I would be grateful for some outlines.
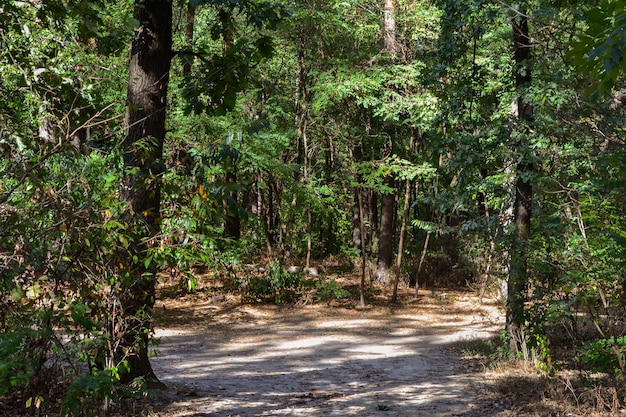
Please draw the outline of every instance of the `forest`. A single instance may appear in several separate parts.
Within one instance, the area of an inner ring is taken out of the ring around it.
[[[356,307],[368,305],[374,287],[388,294],[388,304],[397,303],[399,290],[418,295],[433,288],[462,288],[500,303],[505,318],[498,350],[512,360],[525,361],[549,377],[559,370],[558,352],[567,351],[585,385],[609,387],[619,407],[626,406],[626,107],[626,0],[284,0],[5,0],[0,9],[0,415],[90,415],[114,413],[120,397],[131,398],[163,385],[151,366],[152,318],[164,282],[173,283],[175,294],[192,294],[205,277],[233,276],[232,288],[248,303],[295,304],[306,290],[315,289],[317,300],[352,298]],[[353,278],[347,288],[325,274],[334,265]]]

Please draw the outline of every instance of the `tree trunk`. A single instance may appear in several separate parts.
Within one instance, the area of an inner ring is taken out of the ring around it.
[[[224,237],[227,238],[236,240],[240,239],[241,233],[241,218],[239,214],[239,200],[238,192],[234,189],[229,191],[226,203],[226,213],[224,221]],[[225,175],[225,181],[228,187],[236,188],[237,180],[235,161],[231,161],[228,165]]]
[[[320,233],[320,239],[323,243],[322,247],[324,248],[323,256],[327,256],[336,253],[338,249],[336,230],[337,230],[335,218],[332,210],[327,211],[326,227],[323,233]],[[333,181],[333,174],[335,170],[334,158],[334,147],[332,138],[326,138],[325,165],[325,180],[327,184],[331,184]]]
[[[394,283],[393,292],[391,302],[396,303],[397,299],[398,286],[401,274],[402,258],[404,247],[404,239],[407,229],[409,213],[411,181],[408,178],[405,182],[405,186],[404,201],[401,227],[398,246],[398,251],[396,259]]]
[[[391,268],[393,257],[393,238],[395,210],[396,201],[395,192],[383,194],[381,201],[381,206],[380,229],[378,245],[378,258],[376,276],[376,281],[385,286],[389,285],[389,269]],[[390,175],[385,178],[385,184],[391,188],[395,188],[395,179]]]
[[[190,49],[193,49],[194,39],[195,19],[196,7],[189,3],[187,9],[185,31],[185,42]],[[183,71],[183,76],[189,76],[191,72],[193,60],[194,59],[192,55],[187,55],[189,56],[184,56]]]
[[[363,212],[365,204],[368,200],[366,197],[366,191],[362,186],[357,186],[354,190],[353,221],[353,247],[359,250],[367,244],[367,237],[365,233],[365,228],[361,226],[361,222],[366,223],[368,219],[367,218],[366,213]],[[363,161],[362,149],[362,145],[358,144],[353,148],[352,155],[352,159],[355,164]],[[355,180],[357,183],[361,183],[362,179],[359,174],[355,172]]]
[[[270,174],[267,179],[267,200],[263,206],[265,210],[265,221],[264,221],[268,254],[271,258],[276,248],[280,249],[282,244],[280,214],[280,206],[281,192],[276,179]]]
[[[365,274],[367,259],[367,254],[365,248],[365,241],[361,239],[361,245],[360,250],[361,258],[360,281],[359,285],[360,303],[361,308],[366,306],[365,297]],[[359,212],[361,213],[360,222],[361,235],[365,235],[365,220],[363,216],[364,211],[363,202],[363,195],[361,187],[358,187],[358,198]]]
[[[377,191],[371,188],[367,190],[363,189],[364,195],[363,193],[364,202],[367,202],[367,208],[366,223],[369,227],[366,227],[366,241],[368,254],[373,254],[373,248],[377,242],[380,225],[379,222],[379,212],[378,203],[379,195]]]
[[[384,0],[383,25],[383,51],[388,54],[394,55],[397,53],[396,30],[395,0]]]
[[[432,232],[427,232],[421,254],[417,270],[415,274],[415,299],[417,299],[419,294],[419,289],[421,274],[423,270],[424,264],[428,249],[431,233]]]
[[[303,166],[303,184],[308,187],[310,180],[310,153],[307,134],[309,107],[308,78],[309,68],[306,64],[305,32],[302,29],[299,34],[298,59],[298,73],[295,106],[295,121],[298,139],[298,163]],[[309,269],[310,265],[312,247],[313,219],[310,204],[306,208],[307,223],[306,232],[307,240],[306,263],[305,268]]]
[[[164,171],[162,156],[166,131],[165,124],[168,82],[172,52],[172,3],[168,0],[137,0],[135,4],[134,17],[140,24],[132,41],[129,71],[128,104],[126,117],[127,135],[123,143],[125,172],[122,193],[127,204],[132,242],[129,248],[130,256],[123,256],[122,280],[119,298],[122,318],[119,345],[118,356],[128,359],[129,369],[121,378],[125,383],[141,376],[152,383],[157,381],[148,358],[148,337],[151,325],[151,317],[155,294],[155,270],[149,265],[145,266],[143,260],[160,228],[161,175]]]
[[[509,338],[509,347],[515,353],[522,352],[527,359],[527,335],[524,305],[527,297],[528,281],[527,261],[528,255],[528,242],[530,235],[531,213],[533,189],[529,178],[534,169],[529,161],[530,156],[526,154],[528,148],[522,139],[515,144],[518,152],[522,153],[521,162],[517,163],[516,171],[514,213],[514,222],[515,230],[512,239],[509,270],[506,318],[507,334]],[[528,123],[532,121],[533,109],[530,103],[526,102],[522,90],[531,84],[530,52],[531,43],[529,35],[528,20],[525,9],[520,9],[517,15],[512,20],[512,24],[515,58],[515,80],[518,91],[517,110],[518,128],[522,133],[521,138],[527,136],[529,130]]]
[[[398,251],[396,259],[394,283],[393,292],[391,302],[394,303],[397,301],[397,296],[398,286],[401,274],[402,258],[404,247],[404,239],[406,234],[408,223],[410,205],[411,183],[411,179],[405,179],[405,188],[402,218],[398,247]],[[409,146],[409,153],[408,157],[410,161],[413,156],[415,145],[415,137],[414,130],[412,127]]]
[[[396,205],[395,192],[382,194],[381,202],[380,228],[378,242],[378,258],[376,272],[376,281],[385,286],[389,286],[389,271],[392,265],[393,259],[393,251],[394,225]],[[395,0],[384,0],[383,17],[383,53],[387,54],[393,58],[397,52],[396,29]],[[387,175],[384,179],[385,185],[393,189],[395,186],[395,178],[391,175]],[[391,157],[393,146],[391,139],[383,151],[385,157]],[[394,136],[390,134],[390,138]]]

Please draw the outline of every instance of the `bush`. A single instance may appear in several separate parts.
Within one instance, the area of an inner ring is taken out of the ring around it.
[[[304,287],[309,286],[310,282],[303,280],[303,274],[299,272],[289,272],[276,261],[274,261],[268,267],[265,274],[258,276],[247,276],[239,280],[238,287],[241,289],[244,301],[271,302],[278,304],[283,304],[292,301],[297,300],[300,296]]]
[[[315,285],[318,290],[317,297],[318,300],[323,301],[334,299],[342,299],[350,297],[351,293],[342,287],[337,283],[335,279],[331,279],[330,281],[322,280],[318,281]]]
[[[578,363],[596,372],[602,372],[609,373],[617,379],[621,379],[624,375],[626,358],[626,336],[616,337],[612,337],[604,339],[598,339],[588,342],[580,348],[577,357]]]

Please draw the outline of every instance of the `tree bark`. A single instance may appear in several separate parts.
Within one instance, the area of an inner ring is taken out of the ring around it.
[[[128,359],[129,369],[121,376],[124,383],[141,376],[148,381],[158,382],[148,358],[148,337],[151,326],[151,317],[155,294],[155,270],[151,266],[145,267],[143,260],[160,228],[161,175],[164,171],[162,156],[166,131],[165,123],[169,75],[172,52],[172,4],[170,0],[135,0],[134,17],[140,24],[132,39],[127,100],[128,104],[126,117],[127,135],[123,143],[125,172],[122,187],[122,196],[127,203],[130,226],[129,233],[132,239],[128,256],[123,257],[123,272],[119,300],[122,317],[118,354]]]
[[[383,194],[381,200],[381,207],[380,228],[378,246],[378,257],[376,275],[376,280],[381,284],[386,286],[390,284],[389,279],[389,270],[391,267],[393,259],[394,217],[395,217],[396,201],[395,192]],[[395,188],[395,179],[390,175],[384,178],[385,183],[388,187]]]
[[[395,0],[384,0],[383,29],[383,51],[388,54],[394,55],[397,53],[396,30],[396,21]]]
[[[528,251],[528,241],[530,236],[531,214],[533,191],[530,179],[533,169],[523,138],[529,133],[528,124],[533,120],[533,106],[525,100],[522,90],[531,84],[530,52],[531,44],[526,10],[522,8],[512,20],[512,25],[515,59],[515,83],[518,90],[517,109],[517,121],[522,134],[522,139],[515,145],[522,156],[516,168],[514,211],[514,234],[512,238],[508,281],[506,319],[507,334],[509,339],[509,348],[515,353],[523,353],[527,359],[527,332],[524,305],[526,301],[529,282],[527,269]]]
[[[194,41],[195,21],[196,7],[190,4],[189,4],[187,9],[185,31],[185,41],[188,47],[192,50]],[[183,58],[185,59],[183,66],[183,75],[187,76],[191,74],[192,64],[194,58],[190,55]]]
[[[391,193],[386,193],[381,196],[381,204],[380,229],[378,239],[378,258],[376,272],[376,281],[385,286],[389,286],[389,271],[392,265],[393,259],[393,246],[395,213],[396,207],[395,184],[395,178],[389,173],[384,179],[385,185],[395,190]],[[397,52],[395,0],[384,0],[383,15],[383,52],[393,58],[394,58]],[[391,156],[393,145],[391,139],[383,151],[385,157]],[[391,133],[389,137],[394,137]]]
[[[367,254],[365,248],[365,241],[361,240],[360,254],[361,256],[360,282],[359,284],[360,306],[365,307],[366,306],[365,297],[365,274],[367,259]],[[365,235],[365,220],[363,216],[364,211],[363,208],[363,194],[361,188],[362,187],[358,187],[358,198],[359,212],[361,213],[360,222],[361,235]]]
[[[366,223],[367,221],[366,213],[363,212],[365,204],[368,200],[366,197],[366,191],[361,185],[354,188],[353,221],[352,223],[353,227],[353,245],[358,251],[363,246],[367,244],[367,237],[365,233],[365,228],[361,226],[361,222]],[[360,143],[355,145],[352,151],[352,159],[355,164],[363,161],[362,146]],[[355,172],[355,181],[360,184],[362,180],[361,176]]]
[[[263,204],[265,218],[264,222],[265,228],[268,256],[272,257],[276,248],[281,249],[282,239],[280,230],[281,226],[280,217],[280,207],[281,191],[278,182],[273,175],[269,174],[267,180],[267,199]]]

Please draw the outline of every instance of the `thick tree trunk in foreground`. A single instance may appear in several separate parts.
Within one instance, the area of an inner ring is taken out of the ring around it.
[[[129,254],[124,259],[119,298],[122,321],[120,325],[122,329],[118,334],[120,346],[117,355],[128,360],[130,368],[122,377],[124,383],[141,376],[149,381],[157,381],[148,358],[148,338],[155,293],[155,271],[149,266],[144,266],[143,259],[160,227],[160,201],[161,197],[160,182],[164,169],[162,155],[166,131],[165,127],[166,103],[172,49],[172,2],[168,0],[136,0],[134,17],[140,23],[132,42],[129,72],[127,124],[127,136],[123,144],[125,172],[123,183],[123,197],[128,204],[128,210],[132,242],[129,248]]]
[[[525,9],[520,9],[518,15],[512,19],[512,24],[515,58],[515,79],[519,97],[517,101],[517,109],[518,127],[521,131],[522,138],[516,145],[517,149],[523,156],[517,166],[515,187],[514,218],[515,230],[512,239],[508,283],[506,318],[506,326],[510,349],[516,353],[522,352],[527,359],[527,340],[524,305],[527,297],[528,283],[527,259],[528,255],[528,242],[530,235],[531,213],[533,189],[529,177],[533,170],[529,155],[525,155],[527,147],[523,141],[529,130],[527,124],[532,121],[533,113],[532,105],[525,100],[522,89],[529,86],[531,82],[530,53],[531,44],[529,35],[528,20]]]

